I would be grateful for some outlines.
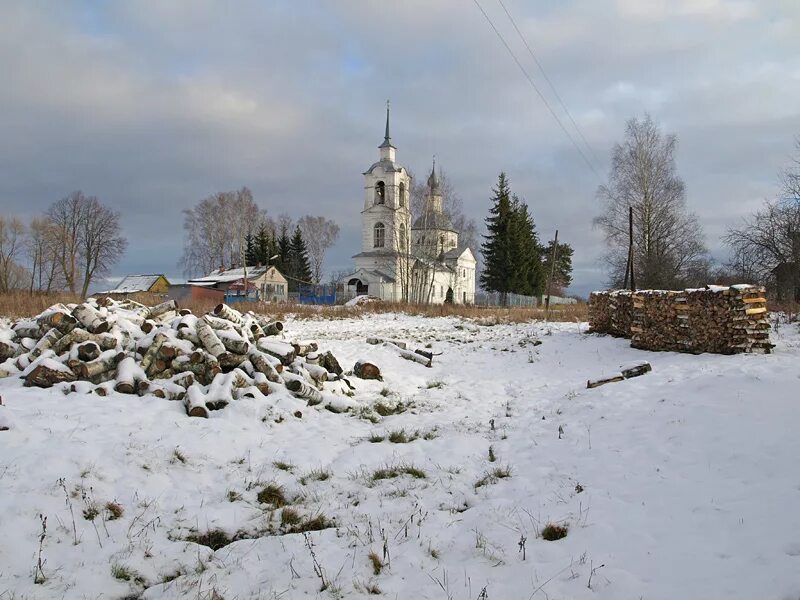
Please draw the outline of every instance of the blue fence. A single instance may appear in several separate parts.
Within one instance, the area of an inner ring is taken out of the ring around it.
[[[333,305],[336,301],[336,285],[300,285],[298,291],[298,301],[302,304]]]

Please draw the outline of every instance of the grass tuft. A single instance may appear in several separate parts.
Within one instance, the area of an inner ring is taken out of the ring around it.
[[[542,538],[548,541],[555,541],[566,537],[568,533],[568,525],[564,524],[548,523],[542,530],[541,534]]]
[[[124,509],[119,503],[110,501],[105,504],[104,507],[108,514],[107,519],[108,521],[116,520],[122,517],[124,513]]]
[[[313,469],[307,473],[302,476],[299,481],[302,485],[306,485],[310,481],[325,481],[329,479],[332,475],[331,471],[324,469]]]
[[[293,464],[287,462],[281,461],[273,461],[273,465],[276,469],[281,470],[287,472],[292,472],[295,467]]]
[[[485,475],[474,484],[474,488],[477,489],[484,486],[497,483],[498,480],[511,477],[511,468],[507,466],[505,467],[498,467],[485,474]]]
[[[173,452],[172,460],[171,461],[173,464],[177,462],[184,464],[187,462],[186,456],[182,453],[178,447],[176,447]]]
[[[388,465],[377,469],[372,473],[371,478],[374,481],[390,479],[406,475],[419,479],[423,479],[427,477],[426,473],[421,469],[415,466],[408,464],[392,465]]]
[[[374,575],[380,575],[384,566],[385,566],[381,558],[375,551],[372,551],[368,554],[368,558],[372,566]]]
[[[257,501],[262,504],[270,504],[276,508],[280,508],[289,504],[282,486],[274,483],[267,483],[257,495]]]
[[[286,507],[281,512],[281,524],[286,527],[296,526],[302,521],[301,517],[298,511],[292,508]]]

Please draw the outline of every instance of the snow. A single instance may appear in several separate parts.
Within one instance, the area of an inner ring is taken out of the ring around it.
[[[155,274],[151,275],[131,275],[127,276],[119,283],[115,289],[102,293],[109,294],[123,294],[139,292],[147,292],[158,280],[162,275]]]
[[[361,319],[286,321],[287,339],[315,339],[348,369],[361,357],[380,366],[384,382],[350,379],[356,388],[352,397],[326,392],[326,402],[312,408],[275,385],[270,396],[237,400],[205,419],[187,418],[182,403],[148,397],[80,393],[24,388],[19,377],[0,378],[1,416],[16,425],[0,436],[0,598],[122,597],[143,592],[143,598],[322,598],[367,598],[366,585],[378,585],[384,598],[476,599],[485,587],[487,598],[648,598],[799,598],[800,594],[800,444],[797,394],[800,336],[794,324],[772,332],[775,354],[726,356],[644,352],[629,348],[627,340],[585,334],[585,324],[528,324],[480,326],[457,319],[382,314]],[[280,521],[280,512],[259,504],[255,496],[268,481],[278,483],[301,515],[323,514],[338,526],[307,534],[329,586],[323,593],[304,535],[261,535]],[[438,352],[430,369],[402,359],[390,348],[365,344],[368,336],[402,340]],[[654,367],[644,376],[588,390],[585,383],[645,359]],[[216,551],[184,539],[215,528],[244,537]],[[422,468],[426,478],[371,479],[378,467]],[[49,517],[43,548],[45,583],[33,584],[33,573],[41,531],[40,514]],[[548,521],[569,525],[568,537],[551,543],[536,535]],[[109,520],[107,510],[90,522],[83,511],[114,501],[125,510],[119,519]],[[410,443],[370,442],[400,428],[420,436]],[[391,562],[376,576],[367,556],[371,550],[383,557],[384,542]],[[498,467],[510,467],[511,476],[473,485]],[[380,418],[374,408],[406,406],[406,411]],[[130,582],[113,577],[113,567],[132,573]],[[322,408],[334,397],[342,414]],[[302,477],[312,471],[330,473],[329,478]],[[289,471],[276,467],[275,460],[293,465]],[[519,550],[524,535],[526,560]]]

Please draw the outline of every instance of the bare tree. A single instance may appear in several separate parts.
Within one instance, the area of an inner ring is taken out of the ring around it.
[[[100,203],[97,198],[92,196],[84,199],[83,217],[79,232],[79,253],[82,276],[82,282],[81,295],[85,297],[91,284],[98,277],[108,274],[112,265],[116,263],[127,247],[127,240],[122,236],[119,221],[119,213],[112,210]]]
[[[478,228],[474,220],[465,215],[463,208],[463,202],[445,171],[440,168],[437,173],[438,187],[442,197],[442,212],[458,234],[458,247],[470,247],[473,251],[480,247]],[[426,240],[425,244],[415,244],[414,255],[428,265],[425,279],[411,280],[410,295],[415,302],[429,303],[433,297],[436,274],[441,268],[440,263],[444,249],[439,240]],[[421,181],[412,177],[411,196],[412,223],[423,228],[433,227],[435,217],[429,208],[427,197],[429,190],[428,177]],[[409,261],[409,269],[413,268],[413,261]],[[476,265],[476,274],[480,266]],[[449,284],[454,287],[454,280]],[[480,253],[476,253],[477,261]]]
[[[20,271],[19,259],[23,253],[25,246],[25,226],[20,220],[14,217],[9,218],[0,215],[0,292],[5,292],[20,287],[19,275]]]
[[[597,197],[603,202],[604,213],[594,220],[604,232],[608,249],[605,258],[612,286],[621,286],[626,269],[629,241],[628,208],[633,207],[634,233],[634,262],[637,286],[644,288],[673,288],[700,283],[696,278],[701,277],[708,260],[701,227],[696,216],[686,210],[684,183],[677,173],[674,159],[678,141],[674,134],[663,135],[657,123],[647,116],[643,120],[631,119],[627,122],[624,142],[614,146],[608,183],[597,188]]]
[[[47,224],[43,231],[42,253],[54,257],[64,284],[70,292],[77,293],[79,284],[81,294],[85,297],[92,282],[98,277],[106,273],[125,250],[128,242],[120,235],[119,214],[101,204],[95,196],[86,197],[81,191],[77,191],[51,205],[46,214]],[[50,279],[50,285],[55,280],[55,276]]]
[[[58,278],[58,267],[59,263],[57,258],[58,238],[55,228],[52,223],[45,218],[34,218],[30,224],[27,248],[28,256],[31,267],[30,292],[35,290],[48,292],[61,286]]]
[[[780,186],[779,199],[765,201],[762,208],[743,220],[740,226],[729,228],[722,241],[732,249],[732,256],[727,266],[730,271],[740,276],[742,281],[766,284],[773,284],[777,269],[782,269],[789,278],[795,280],[793,284],[797,288],[800,266],[800,137],[795,142],[797,156],[793,157],[789,166],[780,173]]]
[[[195,207],[184,210],[184,252],[180,263],[187,275],[205,274],[221,266],[229,266],[241,264],[241,244],[247,234],[255,234],[266,217],[256,204],[250,191],[245,187],[237,191],[219,192],[200,201]]]
[[[324,259],[327,251],[337,240],[339,233],[339,226],[333,221],[321,216],[306,215],[298,221],[311,263],[313,281],[318,285],[322,279]]]
[[[72,293],[76,293],[79,277],[80,230],[86,203],[86,199],[82,192],[76,191],[50,206],[46,214],[48,220],[53,228],[54,244],[53,250],[64,280],[65,287]]]

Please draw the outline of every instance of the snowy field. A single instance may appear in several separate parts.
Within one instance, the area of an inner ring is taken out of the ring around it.
[[[181,402],[114,394],[108,397],[24,388],[16,377],[1,380],[0,434],[0,598],[173,598],[260,599],[385,597],[403,599],[755,599],[800,599],[800,335],[795,324],[773,332],[775,355],[701,356],[636,351],[623,339],[585,335],[585,324],[542,324],[479,326],[458,319],[371,315],[363,320],[287,321],[285,332],[292,338],[316,339],[349,369],[358,358],[368,358],[383,369],[384,382],[354,379],[356,411],[338,414],[279,393],[264,400],[240,400],[204,419],[188,418]],[[398,339],[441,352],[430,369],[365,343],[367,335]],[[649,359],[652,373],[587,391],[585,381],[617,371],[621,363]],[[568,536],[553,542],[540,537],[546,523],[567,525]],[[297,521],[327,527],[307,534],[283,534]],[[41,549],[43,583],[34,584],[42,530],[41,514],[47,518]],[[224,545],[216,550],[188,540],[206,537]]]

